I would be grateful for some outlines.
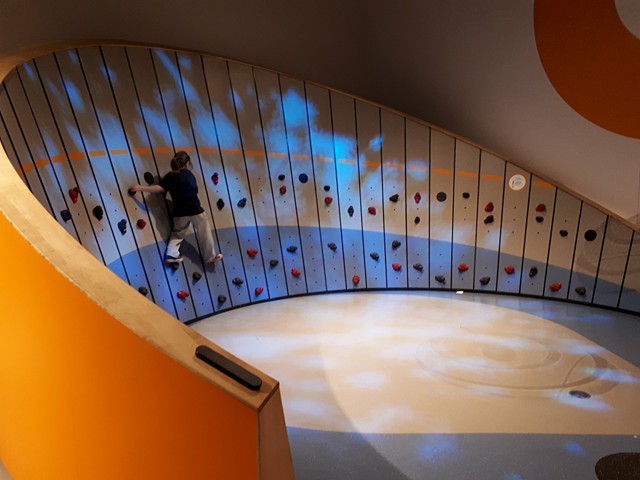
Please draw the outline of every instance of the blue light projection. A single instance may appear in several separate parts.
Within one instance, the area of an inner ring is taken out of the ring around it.
[[[422,436],[422,440],[418,443],[418,451],[420,458],[432,464],[446,464],[452,461],[455,457],[459,455],[459,447],[455,438],[450,435],[436,435],[435,434]]]
[[[569,441],[564,442],[563,448],[569,453],[575,456],[582,457],[587,457],[588,453],[586,449],[579,443],[575,441]]]

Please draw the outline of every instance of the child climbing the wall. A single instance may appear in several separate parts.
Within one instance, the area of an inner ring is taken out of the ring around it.
[[[198,189],[195,177],[191,172],[192,164],[189,155],[183,151],[177,151],[171,161],[171,171],[161,178],[159,185],[144,186],[139,184],[134,185],[129,189],[130,193],[140,192],[149,193],[170,193],[173,205],[172,218],[172,229],[165,255],[165,264],[173,264],[182,262],[183,258],[180,252],[180,246],[186,235],[190,224],[194,227],[198,244],[206,266],[214,266],[223,258],[222,254],[215,252],[211,226],[198,197]]]

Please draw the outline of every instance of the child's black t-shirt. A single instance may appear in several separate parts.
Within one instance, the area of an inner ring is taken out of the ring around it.
[[[171,194],[173,205],[173,210],[172,215],[175,217],[190,216],[199,214],[203,212],[198,196],[198,189],[195,177],[188,169],[182,169],[178,171],[171,171],[161,179],[160,185],[163,189]]]

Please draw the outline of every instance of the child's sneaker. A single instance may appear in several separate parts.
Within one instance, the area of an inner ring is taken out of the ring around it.
[[[167,255],[165,258],[165,264],[173,264],[183,262],[183,256],[175,257]]]

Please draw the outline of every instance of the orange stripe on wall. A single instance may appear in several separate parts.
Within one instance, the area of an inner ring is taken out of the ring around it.
[[[275,152],[269,152],[268,155],[269,157],[276,158],[287,158],[288,156],[287,154]]]
[[[181,148],[177,148],[176,151],[183,151],[187,153],[195,153],[195,148],[191,147],[183,147]]]
[[[23,175],[22,170],[18,167],[19,168],[15,168],[15,170],[19,177],[23,177]]]
[[[350,164],[355,165],[357,162],[355,160],[347,159],[341,159],[337,161],[339,162],[337,163],[346,164]]]
[[[92,150],[88,152],[91,157],[102,156],[106,156],[106,151],[102,150]]]
[[[22,164],[22,168],[25,173],[28,173],[34,171],[35,167],[32,163]]]
[[[458,171],[456,173],[457,176],[466,177],[477,177],[478,174],[474,172],[470,172]]]
[[[114,149],[110,150],[110,153],[114,155],[124,155],[128,154],[128,150],[126,149]]]
[[[49,160],[46,158],[35,159],[35,165],[39,168],[44,166],[49,165]]]
[[[486,180],[501,181],[503,181],[504,177],[503,176],[488,174],[483,174],[481,177]]]
[[[221,151],[225,154],[237,155],[241,155],[242,153],[242,151],[241,150],[229,149],[224,149]]]
[[[363,160],[362,165],[370,167],[379,167],[381,164],[381,162],[369,161],[364,161]]]
[[[63,162],[67,159],[66,155],[62,154],[58,155],[56,155],[50,158],[55,163],[59,163]]]
[[[245,152],[247,156],[258,157],[263,157],[264,155],[264,151],[249,151],[249,150]]]
[[[70,152],[68,156],[69,160],[75,161],[84,159],[86,157],[85,156],[84,152]]]
[[[310,158],[308,155],[294,154],[292,156],[293,159],[300,160],[310,160]]]
[[[331,163],[333,162],[333,158],[325,157],[315,157],[315,160],[318,161],[322,162]]]
[[[440,169],[434,168],[432,171],[432,173],[436,174],[447,175],[451,175],[453,174],[453,170],[447,169]]]
[[[201,153],[217,153],[218,151],[218,149],[214,147],[200,147],[199,149]]]
[[[400,164],[389,163],[385,163],[383,167],[388,168],[402,170],[404,169],[404,165]]]
[[[428,172],[428,167],[412,166],[408,166],[407,169],[413,171]]]
[[[534,181],[533,184],[534,187],[545,188],[549,188],[547,189],[554,188],[555,188],[555,186],[549,183],[541,181]]]
[[[154,152],[157,153],[162,153],[173,154],[174,152],[172,148],[168,147],[156,147],[158,148],[154,148]]]
[[[139,147],[133,149],[133,153],[138,154],[147,154],[151,153],[151,149],[146,147]]]

